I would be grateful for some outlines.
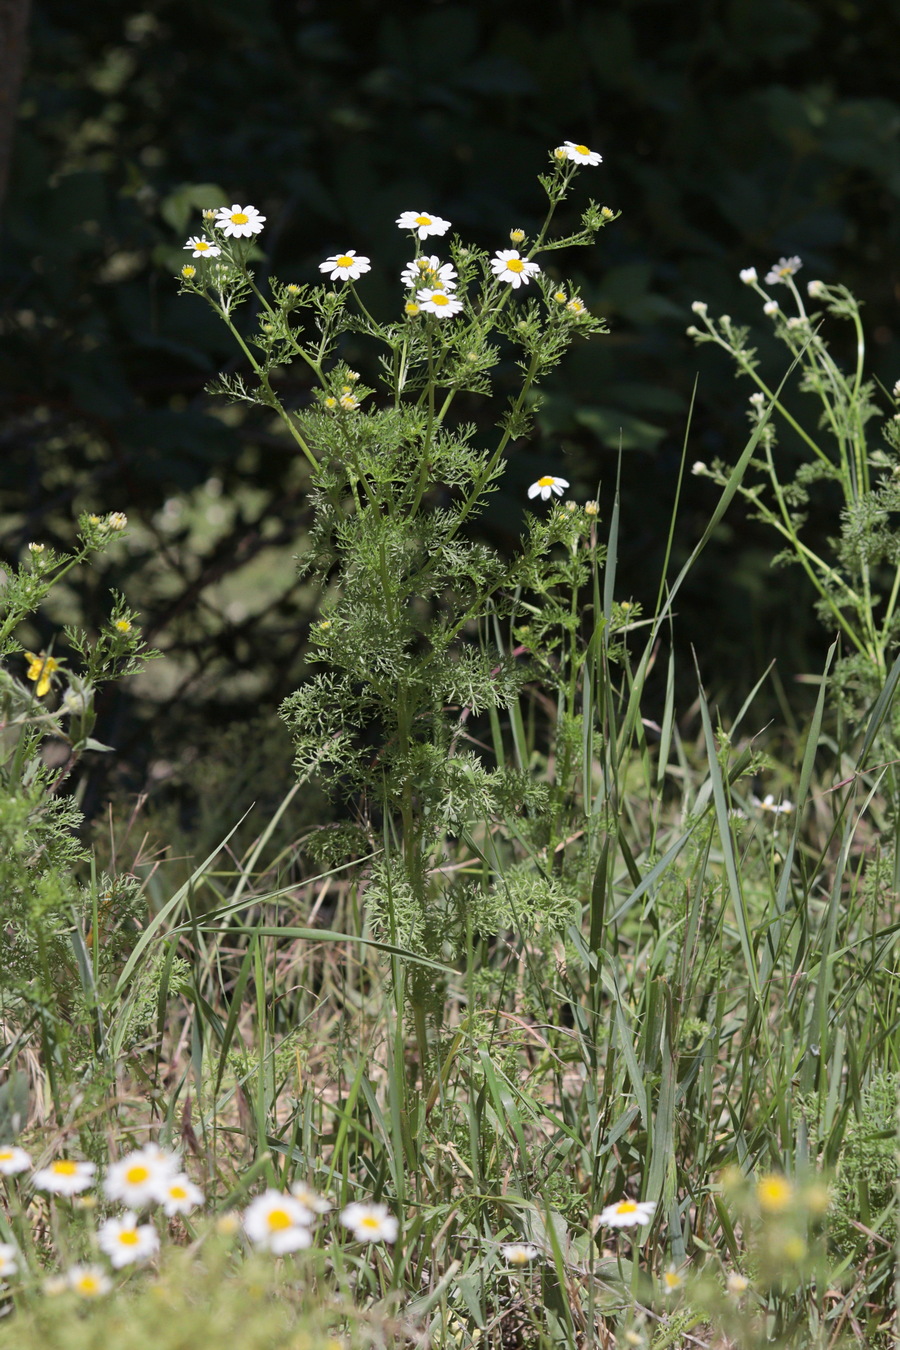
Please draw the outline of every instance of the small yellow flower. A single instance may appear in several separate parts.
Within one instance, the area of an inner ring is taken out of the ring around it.
[[[794,1196],[794,1189],[789,1180],[780,1174],[765,1174],[758,1179],[756,1186],[756,1196],[761,1211],[770,1214],[776,1214],[783,1213],[792,1203]]]
[[[609,207],[605,206],[601,208],[600,214],[603,219],[608,220],[613,218],[614,213]]]
[[[114,626],[116,630],[124,634],[131,632],[133,626],[130,620],[126,618],[121,618],[116,620]]]
[[[292,296],[299,295],[301,291],[300,286],[294,283],[291,283],[286,286],[286,293]]]
[[[361,378],[358,372],[351,370],[347,370],[346,374],[346,378],[349,382],[353,383],[357,382]]]
[[[196,268],[189,264],[182,267],[181,272],[182,277],[188,280],[192,279],[196,274]]]
[[[45,546],[43,543],[29,542],[28,547],[29,551],[34,554],[38,554],[44,552]]]
[[[745,1293],[749,1286],[749,1282],[747,1278],[738,1272],[732,1270],[728,1275],[726,1281],[726,1288],[728,1293],[734,1297],[739,1297]]]
[[[95,526],[101,524],[101,517],[95,514],[91,514],[88,518],[90,524]]]
[[[804,1191],[804,1197],[808,1211],[814,1217],[823,1217],[831,1206],[831,1196],[827,1187],[819,1183],[813,1183]]]
[[[121,512],[113,512],[107,517],[106,524],[109,529],[118,532],[124,530],[128,524],[127,516]]]
[[[664,1291],[667,1295],[671,1295],[683,1287],[684,1283],[684,1278],[678,1271],[674,1264],[670,1264],[663,1274],[662,1281]]]
[[[356,410],[359,406],[359,400],[350,393],[346,393],[341,396],[339,401],[341,408],[345,410]]]
[[[419,314],[419,305],[414,302],[410,301],[404,305],[405,313],[410,316],[414,316]]]
[[[586,307],[582,301],[577,298],[573,298],[566,306],[567,311],[578,317],[580,317],[587,312]]]
[[[785,1258],[792,1263],[800,1263],[807,1254],[807,1245],[804,1239],[798,1235],[790,1235],[782,1242],[781,1249]]]
[[[555,301],[561,305],[566,305],[568,298],[565,292],[561,290],[555,292],[553,297]]]
[[[567,159],[567,154],[565,148],[561,147],[556,147],[553,152],[555,160],[562,162]]]
[[[36,694],[39,698],[47,694],[51,686],[51,675],[60,668],[61,662],[43,652],[38,654],[26,651],[25,655],[30,664],[26,673],[29,680],[37,682]]]
[[[516,244],[522,243],[526,239],[525,232],[519,228],[515,228],[510,231],[509,235],[510,241]]]
[[[592,517],[596,517],[599,512],[599,504],[595,501],[590,501],[585,504],[584,508],[585,514]]]
[[[338,406],[338,400],[333,396],[329,395],[324,400],[324,405],[326,408],[333,409]]]

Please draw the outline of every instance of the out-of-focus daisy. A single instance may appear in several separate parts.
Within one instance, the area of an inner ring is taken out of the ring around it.
[[[443,236],[450,227],[451,222],[425,212],[405,211],[395,222],[399,228],[415,231],[421,241],[430,235]]]
[[[159,1197],[166,1217],[172,1217],[177,1214],[185,1215],[204,1203],[204,1194],[183,1172],[166,1177],[161,1187]]]
[[[126,514],[121,512],[112,512],[107,517],[105,523],[106,527],[114,531],[119,532],[125,529],[128,522]]]
[[[532,276],[540,272],[540,267],[535,263],[521,258],[518,250],[500,250],[491,261],[491,267],[496,278],[509,284],[515,289],[531,280]]]
[[[802,267],[802,259],[797,255],[790,257],[782,257],[770,270],[766,275],[765,280],[766,285],[777,284],[787,284],[790,277],[796,274]]]
[[[49,690],[51,686],[51,676],[61,667],[59,661],[43,652],[36,654],[26,650],[25,655],[29,663],[27,678],[37,684],[36,693],[38,697],[43,697]]]
[[[23,1149],[17,1146],[1,1146],[0,1151],[0,1174],[7,1175],[14,1175],[28,1170],[33,1166],[31,1156]]]
[[[340,1215],[341,1222],[350,1229],[355,1239],[361,1242],[387,1242],[392,1243],[396,1240],[399,1228],[397,1219],[390,1213],[386,1205],[373,1203],[353,1203],[346,1207]]]
[[[794,1200],[794,1187],[787,1178],[779,1174],[773,1173],[760,1176],[756,1184],[756,1197],[760,1208],[763,1212],[773,1214],[783,1213],[790,1207]]]
[[[330,1211],[333,1207],[331,1201],[317,1192],[307,1184],[301,1181],[295,1181],[291,1187],[291,1193],[297,1201],[314,1215],[321,1215]],[[326,626],[327,621],[323,621],[322,626]]]
[[[528,488],[527,494],[530,500],[540,495],[543,501],[549,499],[552,493],[562,497],[564,489],[568,488],[569,482],[559,477],[545,475],[540,478]]]
[[[747,1290],[749,1286],[749,1280],[737,1271],[730,1271],[727,1276],[726,1281],[726,1289],[729,1294],[737,1298],[744,1294]]]
[[[65,1284],[82,1298],[89,1299],[100,1297],[108,1293],[112,1287],[112,1282],[101,1266],[77,1264],[71,1267],[65,1274]]]
[[[219,247],[214,245],[204,238],[199,236],[195,236],[188,239],[183,248],[193,250],[192,256],[195,258],[202,257],[214,257],[219,256],[221,251]]]
[[[511,1265],[523,1266],[535,1260],[538,1255],[538,1249],[535,1245],[528,1243],[507,1243],[501,1245],[499,1250],[502,1257]]]
[[[165,1182],[177,1171],[178,1161],[176,1157],[153,1143],[140,1150],[133,1152],[109,1167],[104,1183],[104,1191],[108,1199],[121,1201],[128,1206],[139,1210],[149,1204],[161,1202]]]
[[[598,1222],[601,1226],[624,1227],[643,1225],[649,1223],[655,1213],[657,1206],[655,1202],[637,1202],[627,1199],[623,1199],[604,1208],[600,1213]]]
[[[602,156],[597,152],[591,151],[586,145],[580,144],[567,140],[554,152],[558,158],[564,158],[583,165],[597,166],[602,162]]]
[[[463,307],[462,302],[452,295],[443,290],[424,289],[417,292],[416,298],[421,311],[435,315],[440,318],[452,317],[462,311]]]
[[[771,300],[764,303],[763,310],[764,314],[771,317],[778,313],[780,307],[777,301]]]
[[[357,280],[362,275],[370,271],[371,267],[369,258],[361,255],[357,256],[356,250],[349,250],[344,253],[334,255],[319,265],[319,270],[324,273],[330,273],[330,280]]]
[[[662,1284],[663,1290],[666,1295],[672,1295],[685,1286],[683,1275],[679,1272],[674,1264],[670,1264],[663,1273],[662,1278]]]
[[[753,285],[757,282],[758,278],[757,270],[753,267],[741,269],[739,275],[741,282],[747,285]]]
[[[582,301],[576,297],[569,301],[566,305],[566,310],[576,317],[582,317],[587,311],[586,307]]]
[[[752,793],[749,800],[753,806],[762,811],[773,814],[791,814],[794,810],[794,804],[788,800],[776,803],[773,794],[766,794],[765,798],[761,800]]]
[[[219,208],[216,212],[215,225],[228,237],[250,237],[262,231],[266,217],[260,214],[256,208],[248,205],[243,207],[238,204],[234,204],[230,207]]]
[[[294,1197],[270,1188],[262,1195],[255,1198],[244,1212],[243,1221],[244,1230],[255,1246],[279,1255],[309,1247],[312,1241],[310,1227],[314,1220],[314,1214]]]
[[[441,263],[436,255],[418,257],[408,263],[401,274],[401,279],[408,288],[425,286],[431,289],[455,290],[457,273],[451,263]]]
[[[97,1241],[100,1248],[109,1258],[114,1268],[119,1269],[129,1264],[145,1262],[153,1257],[159,1249],[159,1238],[155,1228],[149,1224],[138,1225],[135,1213],[127,1210],[123,1215],[108,1219],[98,1230]]]
[[[35,1172],[32,1181],[35,1188],[64,1196],[72,1196],[91,1187],[93,1183],[96,1167],[95,1163],[68,1159],[58,1159],[46,1167]]]
[[[3,1280],[16,1273],[18,1269],[18,1250],[14,1245],[6,1243],[0,1243],[0,1280]]]

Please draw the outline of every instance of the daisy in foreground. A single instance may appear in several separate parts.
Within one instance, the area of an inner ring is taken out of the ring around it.
[[[65,1196],[72,1196],[91,1187],[93,1183],[96,1167],[94,1163],[65,1159],[58,1159],[34,1174],[32,1181],[35,1189],[47,1191],[53,1194]]]
[[[340,1215],[341,1222],[350,1229],[355,1239],[361,1242],[395,1242],[398,1234],[398,1220],[390,1214],[386,1205],[370,1203],[353,1203],[345,1208]]]
[[[92,1265],[82,1265],[78,1264],[71,1267],[66,1274],[65,1279],[66,1285],[81,1297],[88,1299],[100,1297],[108,1293],[112,1287],[112,1282],[100,1266]]]
[[[599,165],[602,161],[602,156],[597,152],[592,151],[586,146],[582,144],[577,144],[567,140],[554,152],[557,158],[565,158],[577,163],[593,166]]]
[[[515,289],[524,284],[528,284],[533,276],[541,271],[540,267],[535,263],[522,258],[517,250],[500,250],[491,261],[491,267],[496,278],[507,283]]]
[[[215,227],[222,230],[226,237],[250,237],[262,231],[266,217],[260,214],[255,207],[234,205],[217,209],[215,219]]]
[[[243,1227],[248,1237],[255,1246],[279,1255],[309,1247],[312,1242],[310,1227],[315,1217],[312,1211],[291,1195],[284,1194],[274,1189],[270,1189],[250,1203],[243,1217]]]
[[[655,1213],[657,1206],[655,1202],[635,1202],[626,1198],[604,1208],[599,1215],[598,1222],[600,1226],[623,1227],[637,1226],[649,1223]]]
[[[545,501],[549,499],[552,493],[562,497],[564,489],[569,486],[568,481],[558,477],[546,475],[540,478],[528,488],[528,498],[532,499],[539,495]]]
[[[535,1260],[538,1255],[538,1249],[535,1245],[528,1243],[507,1243],[500,1246],[500,1254],[511,1265],[523,1266]]]
[[[204,238],[195,236],[188,239],[183,248],[193,250],[192,256],[195,258],[200,257],[214,257],[220,255],[221,250]]]
[[[349,250],[344,253],[334,255],[319,265],[319,270],[324,273],[330,273],[330,280],[356,280],[362,275],[370,271],[371,267],[369,258],[361,255],[357,256],[356,250]]]
[[[129,1264],[144,1262],[153,1257],[159,1250],[159,1236],[151,1224],[137,1225],[136,1214],[127,1210],[123,1215],[108,1219],[99,1229],[97,1235],[98,1246],[109,1258],[114,1268],[118,1269]]]
[[[405,211],[395,222],[399,228],[415,231],[421,241],[430,235],[443,236],[450,227],[451,222],[427,213],[420,213],[413,211]]]

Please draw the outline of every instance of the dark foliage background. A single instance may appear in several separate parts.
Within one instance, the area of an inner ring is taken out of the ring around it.
[[[889,388],[900,373],[898,342],[898,0],[701,0],[691,5],[649,0],[531,6],[314,0],[36,0],[3,224],[0,479],[3,556],[15,558],[29,538],[65,542],[78,509],[125,510],[138,527],[106,574],[143,611],[149,641],[168,649],[170,661],[103,708],[102,737],[121,748],[138,782],[222,725],[272,707],[299,682],[313,594],[296,586],[289,557],[303,547],[305,473],[270,420],[209,403],[202,387],[216,370],[237,365],[228,337],[196,302],[176,299],[173,279],[209,184],[221,202],[252,202],[269,217],[263,243],[280,279],[310,280],[328,252],[352,246],[374,258],[367,292],[375,309],[389,313],[407,247],[392,222],[402,208],[437,210],[481,245],[503,247],[510,226],[532,227],[542,206],[535,179],[550,148],[569,137],[602,150],[605,165],[584,175],[572,211],[590,194],[624,214],[593,253],[555,257],[613,332],[576,352],[547,393],[534,443],[515,447],[504,488],[482,526],[499,542],[516,539],[525,486],[541,472],[563,470],[582,500],[600,485],[607,517],[621,443],[623,509],[620,590],[642,600],[655,596],[694,380],[700,375],[687,459],[735,458],[744,441],[747,388],[736,383],[724,359],[684,337],[694,298],[755,321],[759,302],[738,282],[738,269],[799,252],[810,276],[845,282],[864,298],[875,372]],[[776,654],[783,681],[819,665],[822,645],[802,576],[769,570],[775,542],[734,509],[680,601],[678,641],[697,644],[705,680],[731,704]],[[715,498],[707,484],[688,478],[678,524],[675,561],[685,558]],[[84,576],[64,594],[60,618],[97,617],[105,585]],[[303,400],[303,377],[294,375],[286,396]],[[365,372],[366,353],[347,351]]]

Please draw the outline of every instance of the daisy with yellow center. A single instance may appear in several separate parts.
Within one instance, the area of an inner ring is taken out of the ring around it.
[[[331,1201],[321,1195],[305,1183],[297,1181],[291,1187],[291,1193],[296,1200],[313,1214],[320,1215],[327,1213],[332,1209]],[[319,627],[327,627],[331,625],[327,621],[322,621]]]
[[[133,1208],[139,1210],[148,1205],[161,1202],[165,1185],[177,1168],[177,1161],[173,1155],[167,1154],[152,1145],[145,1149],[131,1153],[109,1167],[104,1183],[104,1192],[108,1199],[120,1201]]]
[[[562,497],[564,489],[569,487],[568,480],[546,474],[540,478],[528,488],[528,496],[530,500],[540,495],[542,500],[548,500],[553,493]]]
[[[136,1215],[131,1211],[127,1211],[122,1216],[109,1219],[99,1229],[97,1235],[98,1246],[109,1258],[114,1268],[119,1269],[129,1264],[142,1263],[152,1258],[159,1250],[159,1237],[154,1227],[149,1224],[138,1225]]]
[[[123,531],[126,527],[128,522],[127,515],[121,512],[112,512],[106,518],[105,525],[110,529],[117,532]]]
[[[112,1282],[100,1266],[75,1265],[70,1268],[65,1277],[66,1285],[81,1297],[87,1299],[100,1297],[108,1293],[112,1287]]]
[[[421,256],[407,264],[401,274],[401,279],[407,287],[416,288],[425,285],[432,289],[438,289],[451,291],[455,289],[457,273],[451,263],[442,263],[436,255]]]
[[[243,1215],[243,1227],[249,1239],[256,1247],[279,1255],[310,1247],[312,1240],[311,1229],[315,1216],[310,1210],[291,1195],[271,1189],[252,1201]]]
[[[51,676],[60,668],[61,662],[43,652],[39,654],[26,651],[25,655],[29,663],[27,678],[37,684],[36,693],[38,697],[43,697],[50,689],[52,681]]]
[[[500,1245],[500,1254],[510,1265],[523,1266],[531,1263],[538,1255],[538,1248],[531,1243],[509,1243]]]
[[[790,1181],[784,1176],[777,1174],[765,1174],[756,1181],[756,1197],[761,1211],[770,1214],[780,1214],[787,1210],[791,1205],[794,1199],[794,1189]]]
[[[215,225],[227,237],[250,237],[262,231],[266,217],[260,214],[256,208],[248,205],[243,207],[238,204],[234,204],[230,207],[219,208],[216,212]]]
[[[126,618],[121,618],[115,621],[114,626],[116,630],[124,634],[127,634],[131,632],[133,626],[130,620]]]
[[[341,1222],[350,1229],[355,1240],[361,1242],[395,1242],[398,1234],[399,1227],[397,1219],[390,1213],[386,1205],[373,1203],[353,1203],[345,1208],[340,1215]]]
[[[581,317],[587,312],[586,307],[582,301],[578,298],[574,298],[566,304],[566,310],[576,317]]]
[[[205,238],[198,236],[193,236],[185,243],[184,248],[193,250],[192,256],[195,258],[202,257],[215,257],[220,255],[221,250]]]
[[[663,1291],[667,1295],[672,1295],[682,1288],[684,1284],[684,1279],[675,1266],[671,1263],[663,1273],[662,1280]]]
[[[29,1154],[23,1149],[17,1146],[2,1146],[0,1150],[0,1175],[15,1175],[28,1170],[32,1167],[32,1160]]]
[[[414,231],[420,240],[432,235],[443,236],[450,227],[451,222],[429,213],[423,212],[405,211],[395,222],[399,228]]]
[[[646,1225],[652,1219],[657,1207],[655,1202],[635,1202],[628,1199],[624,1199],[604,1208],[600,1213],[598,1222],[600,1226],[623,1227]]]
[[[554,153],[558,159],[566,159],[582,165],[596,166],[602,163],[602,157],[598,152],[592,151],[585,145],[566,140]]]
[[[446,318],[451,317],[461,312],[463,308],[462,302],[455,297],[442,290],[430,289],[426,288],[417,292],[417,301],[422,312],[428,313],[440,318]]]
[[[160,1196],[166,1216],[185,1215],[204,1203],[204,1193],[183,1173],[179,1173],[166,1180],[161,1189]]]
[[[72,1196],[92,1186],[96,1167],[94,1163],[67,1159],[59,1159],[33,1174],[32,1183],[36,1189],[64,1196]]]
[[[329,273],[331,280],[347,280],[354,281],[372,269],[369,258],[358,254],[352,249],[340,254],[332,255],[319,265],[319,270],[324,273]]]
[[[186,280],[192,280],[196,275],[197,269],[191,265],[186,265],[182,267],[181,272],[182,277]]]
[[[795,255],[791,257],[783,257],[770,269],[765,278],[765,284],[788,284],[791,277],[797,273],[802,267],[802,259]]]
[[[407,316],[413,317],[419,314],[420,310],[418,304],[412,301],[408,301],[404,307],[404,311]]]
[[[540,267],[535,263],[521,257],[517,250],[499,250],[491,261],[491,267],[496,279],[507,283],[516,289],[524,284],[528,284],[533,276],[540,272]]]

